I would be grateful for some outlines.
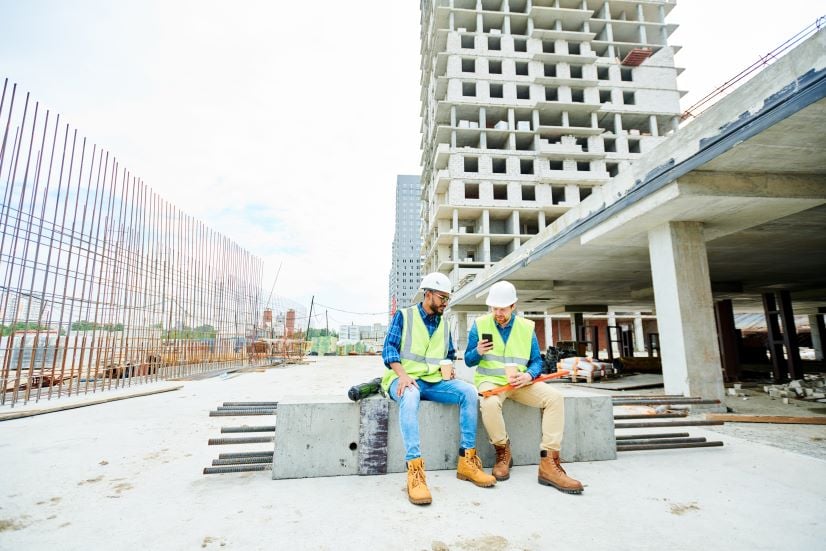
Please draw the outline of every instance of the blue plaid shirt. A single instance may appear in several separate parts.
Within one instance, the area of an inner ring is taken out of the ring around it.
[[[390,364],[396,362],[401,362],[400,355],[401,340],[403,328],[403,317],[400,309],[395,314],[388,329],[384,343],[382,354],[383,361],[388,368],[390,368]],[[428,315],[425,311],[421,303],[417,304],[418,311],[422,318],[430,336],[434,333],[438,326],[442,316],[438,314]],[[449,344],[447,356],[448,359],[455,360],[455,351],[451,336],[449,336]]]

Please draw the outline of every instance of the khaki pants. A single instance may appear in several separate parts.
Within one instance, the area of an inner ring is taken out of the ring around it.
[[[544,383],[537,383],[521,388],[507,391],[491,396],[480,399],[480,410],[483,423],[494,445],[503,445],[509,440],[502,412],[502,408],[505,400],[511,399],[526,406],[540,408],[542,412],[542,440],[540,446],[540,450],[560,451],[564,427],[564,397],[559,391]],[[498,387],[492,383],[484,381],[479,387],[480,392]]]

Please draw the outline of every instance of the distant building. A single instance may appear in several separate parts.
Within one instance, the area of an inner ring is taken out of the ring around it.
[[[389,278],[389,304],[390,318],[396,310],[412,304],[421,278],[421,236],[421,189],[419,176],[407,175],[398,175],[396,186],[396,209],[394,241],[392,247],[392,266]]]

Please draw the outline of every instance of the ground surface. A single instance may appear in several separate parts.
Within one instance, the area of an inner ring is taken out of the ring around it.
[[[486,490],[456,479],[453,471],[428,472],[434,503],[420,508],[408,503],[404,489],[406,474],[364,477],[359,476],[272,481],[268,472],[203,476],[202,469],[223,450],[206,444],[208,438],[220,437],[219,427],[238,423],[207,416],[222,401],[276,401],[293,394],[338,394],[381,373],[383,368],[378,357],[320,358],[311,363],[187,382],[178,390],[0,423],[0,549],[173,549],[434,549],[438,550],[651,549],[691,549],[722,545],[729,549],[821,549],[826,521],[826,459],[810,451],[823,448],[824,427],[815,427],[800,451],[785,438],[766,438],[765,434],[793,432],[798,428],[730,425],[715,431],[691,428],[691,433],[725,441],[723,448],[622,453],[616,461],[568,464],[568,471],[587,485],[583,496],[569,496],[536,484],[536,467],[516,467],[510,480]],[[264,449],[267,445],[249,445],[248,449]]]

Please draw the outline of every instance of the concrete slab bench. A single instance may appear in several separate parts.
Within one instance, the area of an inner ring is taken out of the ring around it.
[[[405,471],[404,452],[398,421],[398,407],[392,400],[375,395],[356,404],[343,396],[296,396],[278,402],[272,474],[274,479],[328,476],[380,474]],[[611,397],[579,389],[558,387],[565,396],[566,419],[561,457],[564,462],[591,461],[617,459]],[[457,461],[459,436],[458,407],[423,400],[419,413],[423,459],[428,470],[455,469]],[[539,463],[540,411],[508,400],[503,409],[510,437],[514,465],[531,465]],[[485,467],[490,469],[494,460],[494,452],[480,418],[477,431],[477,449]]]

